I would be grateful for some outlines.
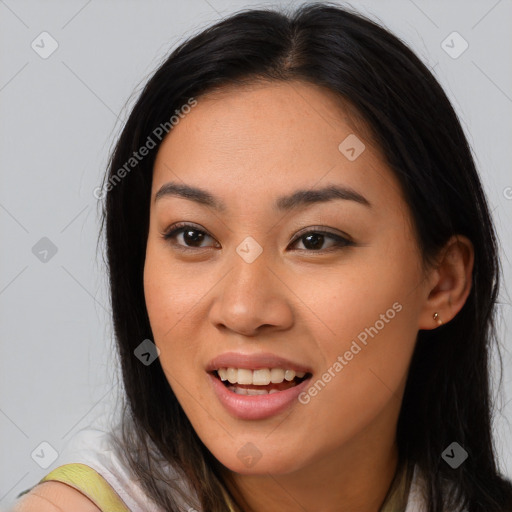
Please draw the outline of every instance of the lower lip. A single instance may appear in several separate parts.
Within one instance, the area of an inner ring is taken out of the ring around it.
[[[220,379],[209,373],[208,376],[215,392],[221,403],[231,415],[244,420],[255,420],[268,418],[284,411],[298,401],[298,396],[308,385],[310,378],[307,379],[289,389],[270,394],[258,395],[239,395],[229,390]]]

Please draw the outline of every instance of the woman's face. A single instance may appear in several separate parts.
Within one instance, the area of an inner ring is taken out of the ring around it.
[[[328,460],[346,461],[392,449],[405,381],[419,326],[419,316],[430,289],[423,276],[410,215],[397,181],[372,143],[353,127],[331,93],[312,85],[297,82],[265,84],[228,89],[202,98],[180,120],[160,146],[154,167],[149,232],[144,272],[145,297],[155,343],[168,382],[200,438],[219,461],[233,471],[246,474],[289,473]],[[176,229],[176,223],[188,224],[183,228],[166,239],[164,235]],[[202,194],[187,192],[186,187],[201,189]]]

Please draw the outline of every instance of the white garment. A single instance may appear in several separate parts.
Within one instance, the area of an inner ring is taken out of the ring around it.
[[[417,467],[415,467],[414,470],[410,489],[406,508],[405,512],[426,512],[427,508],[424,497],[423,493],[424,487],[424,482],[420,475]]]
[[[119,495],[131,512],[163,512],[160,508],[149,499],[137,483],[132,479],[128,469],[124,467],[114,450],[109,438],[108,432],[97,428],[88,427],[79,431],[68,443],[60,455],[58,461],[59,466],[71,463],[83,463],[95,470],[104,478]]]
[[[128,470],[122,464],[110,443],[108,431],[89,427],[79,431],[68,443],[59,457],[59,466],[68,463],[83,463],[97,471],[114,489],[132,512],[165,512],[151,501],[139,485],[132,479]],[[407,505],[405,512],[426,512],[426,507],[421,494],[421,480],[415,468]],[[178,502],[186,510],[195,510],[190,503]],[[197,503],[198,498],[194,497],[191,502]]]

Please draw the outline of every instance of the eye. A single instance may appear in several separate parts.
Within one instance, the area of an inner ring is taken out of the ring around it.
[[[290,245],[291,246],[300,240],[305,248],[297,250],[311,252],[327,252],[345,247],[354,245],[354,243],[346,237],[341,235],[326,231],[316,227],[297,235]],[[190,250],[206,248],[211,246],[200,246],[207,237],[214,239],[205,231],[191,224],[185,223],[179,223],[174,225],[166,232],[162,236],[164,240],[169,241],[176,247],[181,250]],[[334,243],[326,249],[322,247],[327,239],[331,239]],[[175,241],[182,234],[182,244]],[[217,241],[215,247],[220,247]]]
[[[298,249],[300,250],[310,252],[331,252],[329,251],[340,249],[344,247],[354,245],[354,243],[346,237],[327,231],[323,230],[319,227],[315,227],[313,228],[309,228],[309,231],[300,234],[293,240],[291,244],[301,241],[305,249]],[[331,239],[335,243],[326,249],[321,249],[326,239]]]
[[[170,241],[175,246],[181,249],[185,249],[204,248],[199,245],[205,240],[205,236],[213,239],[209,234],[193,225],[185,223],[177,223],[170,230],[163,234],[163,239]],[[186,245],[180,244],[171,240],[175,238],[182,234],[184,234],[182,238]]]

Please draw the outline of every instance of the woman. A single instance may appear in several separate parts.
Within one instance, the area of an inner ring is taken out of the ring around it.
[[[245,10],[218,23],[178,47],[147,82],[116,145],[100,196],[106,194],[104,216],[114,324],[121,359],[127,406],[119,429],[108,435],[108,461],[66,465],[53,472],[20,501],[20,510],[43,510],[47,501],[64,509],[73,500],[73,510],[122,510],[283,511],[300,510],[500,512],[512,510],[512,484],[500,475],[492,439],[488,357],[494,340],[494,310],[499,284],[497,244],[488,207],[463,130],[444,92],[426,67],[401,41],[373,22],[332,4],[303,6],[289,17],[271,10]],[[116,479],[114,466],[129,476]]]

